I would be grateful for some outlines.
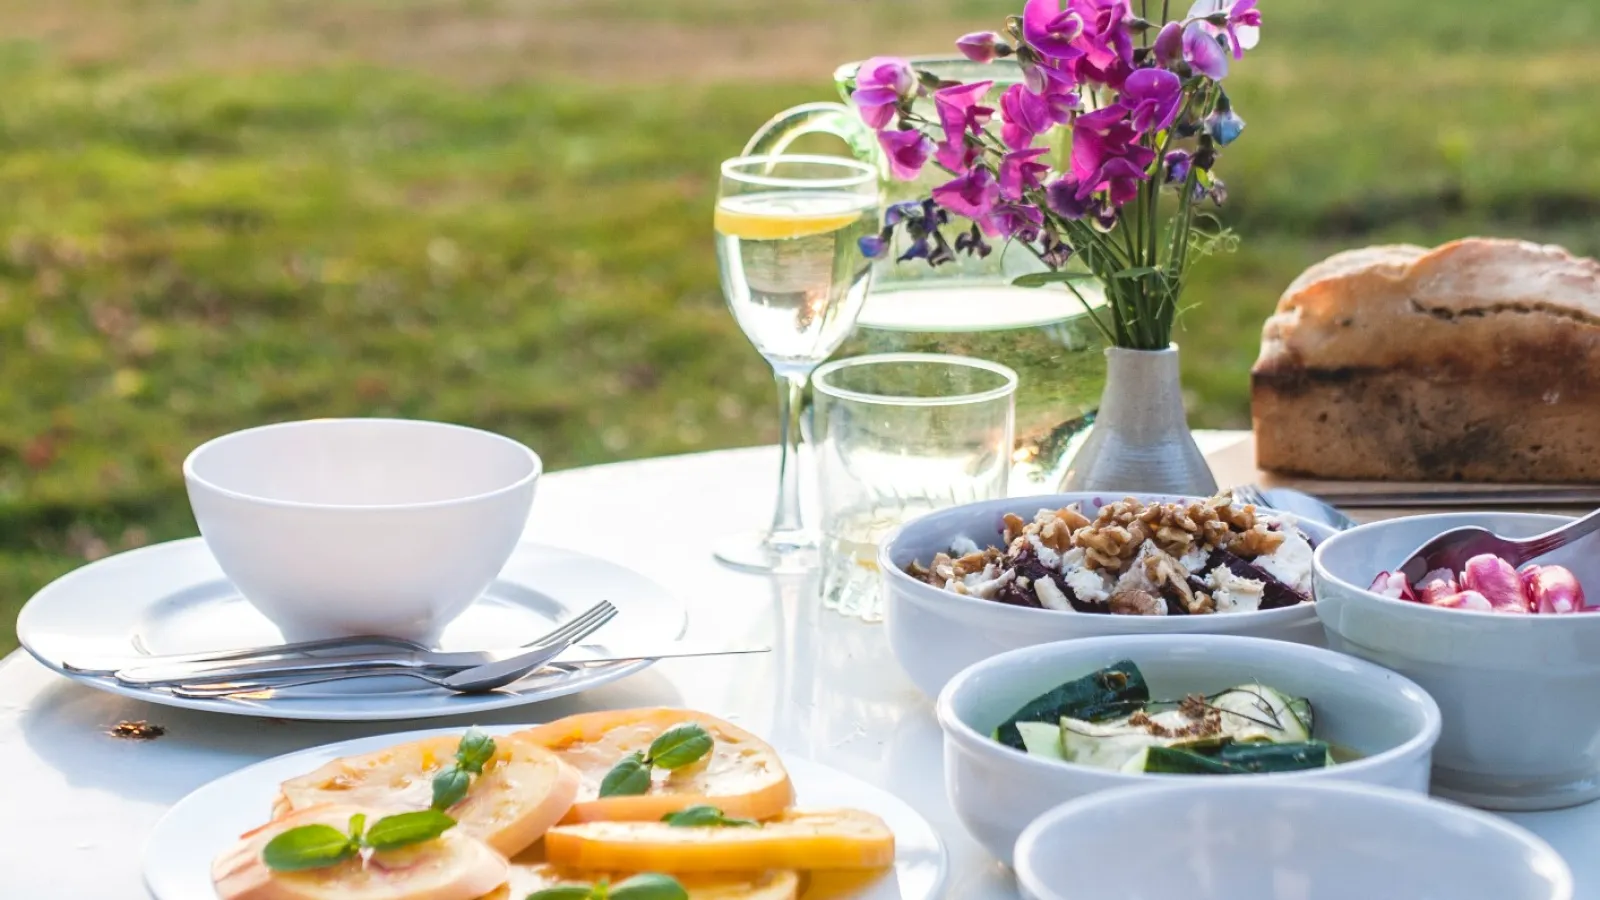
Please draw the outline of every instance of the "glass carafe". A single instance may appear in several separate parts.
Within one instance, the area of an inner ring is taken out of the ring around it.
[[[1064,287],[1020,288],[1011,286],[1012,278],[1046,268],[1032,253],[997,242],[987,259],[958,254],[956,261],[934,268],[922,260],[895,261],[905,249],[904,235],[896,235],[897,246],[875,264],[873,286],[853,334],[835,357],[897,352],[941,353],[992,360],[1017,371],[1015,447],[1010,491],[1015,494],[1053,491],[1091,426],[1105,381],[1104,344],[1079,299]],[[842,141],[857,158],[878,166],[889,203],[921,199],[950,176],[931,162],[916,182],[893,181],[873,132],[846,103],[814,102],[789,109],[767,122],[745,148],[745,154],[780,154],[805,135],[829,135]],[[944,79],[968,82],[991,79],[995,83],[985,104],[997,109],[1002,91],[1023,79],[1020,69],[1012,60],[983,65],[955,58],[913,58],[913,64]],[[859,63],[849,63],[835,70],[834,81],[843,99]],[[1103,304],[1103,295],[1091,280],[1074,283],[1090,304]],[[1051,155],[1067,153],[1066,129],[1058,129]],[[930,99],[922,99],[920,113],[930,119],[938,119]],[[970,223],[956,218],[947,234],[951,239]]]

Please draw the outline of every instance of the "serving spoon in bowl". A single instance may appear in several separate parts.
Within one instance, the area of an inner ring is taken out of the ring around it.
[[[1405,577],[1408,583],[1419,584],[1427,573],[1441,569],[1456,572],[1462,571],[1469,559],[1486,553],[1497,556],[1516,568],[1600,530],[1600,508],[1589,514],[1545,533],[1522,539],[1505,538],[1479,526],[1468,526],[1452,529],[1436,536],[1411,553],[1395,571]]]

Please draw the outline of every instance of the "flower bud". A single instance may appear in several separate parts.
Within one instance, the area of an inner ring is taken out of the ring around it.
[[[1167,66],[1182,60],[1182,26],[1178,22],[1172,21],[1163,26],[1156,39],[1153,47],[1158,65]]]
[[[1464,592],[1474,591],[1484,596],[1497,612],[1527,613],[1531,610],[1519,574],[1508,562],[1492,554],[1483,554],[1467,559],[1460,577],[1460,586]]]
[[[1220,105],[1217,110],[1206,117],[1203,124],[1207,134],[1220,146],[1227,145],[1237,138],[1245,127],[1246,122],[1229,108],[1225,109]]]
[[[998,34],[990,31],[970,33],[959,38],[956,43],[958,50],[968,59],[976,63],[990,63],[999,55],[999,47],[1004,46]],[[1008,53],[1010,48],[1006,47]]]
[[[1023,28],[1023,20],[1021,16],[1013,15],[1006,18],[1006,32],[1014,39],[1020,40]]]

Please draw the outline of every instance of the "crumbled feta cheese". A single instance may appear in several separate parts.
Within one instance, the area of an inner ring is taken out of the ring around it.
[[[1107,601],[1110,595],[1109,589],[1110,581],[1101,571],[1081,567],[1065,570],[1065,579],[1068,585],[1081,601],[1087,602],[1100,603]]]
[[[993,599],[1004,586],[1016,577],[1015,569],[1002,569],[991,562],[980,572],[975,572],[951,581],[959,580],[966,594],[983,599]]]
[[[1042,542],[1037,534],[1026,534],[1026,539],[1041,563],[1047,568],[1053,570],[1060,570],[1062,561],[1061,555],[1050,547]]]
[[[1211,548],[1195,545],[1178,560],[1185,571],[1192,574],[1203,570],[1211,555]]]
[[[961,536],[954,539],[951,544],[951,554],[957,558],[975,553],[981,552],[981,549],[977,543],[970,538],[965,536]]]
[[[1146,540],[1140,547],[1133,561],[1115,584],[1112,593],[1120,593],[1126,591],[1139,591],[1159,595],[1159,587],[1150,580],[1144,563],[1149,555],[1163,553],[1152,541]]]
[[[1048,609],[1060,611],[1074,611],[1067,597],[1057,586],[1051,578],[1041,577],[1034,582],[1033,586],[1035,594],[1042,606]]]
[[[1206,575],[1205,582],[1211,590],[1218,613],[1254,611],[1258,609],[1262,600],[1264,589],[1264,582],[1239,576],[1224,566],[1219,566]]]
[[[1262,555],[1254,560],[1255,564],[1285,584],[1304,594],[1310,594],[1312,577],[1313,548],[1292,523],[1286,520],[1281,531],[1284,541],[1271,553]]]

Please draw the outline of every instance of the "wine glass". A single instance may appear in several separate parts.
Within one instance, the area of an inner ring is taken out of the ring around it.
[[[734,158],[723,162],[714,225],[721,282],[726,301],[745,335],[773,368],[778,390],[780,426],[779,492],[771,527],[765,534],[740,536],[718,544],[714,556],[725,564],[750,572],[802,572],[816,563],[816,542],[802,524],[797,463],[799,433],[797,419],[802,393],[810,375],[849,335],[868,293],[872,267],[858,245],[859,239],[879,231],[882,207],[878,170],[873,166],[839,156],[769,155]]]

